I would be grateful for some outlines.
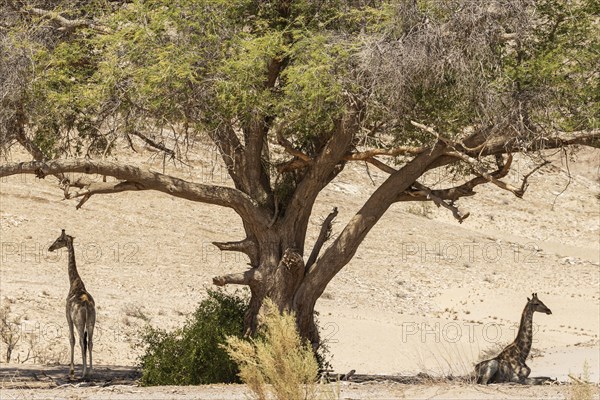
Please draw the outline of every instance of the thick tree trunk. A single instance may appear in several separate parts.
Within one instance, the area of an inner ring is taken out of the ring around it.
[[[256,265],[246,272],[241,274],[233,274],[214,278],[213,282],[220,286],[228,284],[240,284],[249,286],[251,293],[250,304],[245,316],[244,326],[246,335],[253,335],[259,326],[260,317],[265,298],[270,298],[278,307],[280,311],[295,312],[298,322],[299,334],[310,341],[315,349],[319,342],[319,337],[314,318],[314,307],[318,296],[309,296],[305,299],[298,299],[297,293],[304,280],[306,271],[303,254],[293,246],[287,243],[287,239],[294,236],[291,232],[286,232],[280,228],[261,236],[261,240],[256,246]],[[220,243],[216,245],[223,250],[232,250],[239,251],[241,244],[247,241],[241,241],[240,245]]]
[[[245,326],[246,334],[253,334],[257,329],[263,302],[266,297],[269,297],[278,307],[280,311],[296,312],[295,295],[304,278],[305,266],[302,255],[295,248],[289,247],[283,250],[282,254],[276,254],[278,246],[270,243],[271,250],[267,250],[269,256],[263,257],[263,261],[254,271],[254,278],[248,284],[251,290],[251,296],[250,305],[245,317]],[[306,336],[302,331],[302,336]]]

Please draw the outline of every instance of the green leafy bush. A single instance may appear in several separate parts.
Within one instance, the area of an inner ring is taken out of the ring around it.
[[[142,334],[138,345],[145,350],[139,361],[142,371],[142,385],[189,385],[238,382],[238,368],[228,355],[222,345],[226,342],[226,337],[242,337],[244,315],[248,302],[247,297],[238,293],[230,294],[215,290],[208,290],[208,297],[200,303],[197,309],[182,328],[169,332],[148,326]]]

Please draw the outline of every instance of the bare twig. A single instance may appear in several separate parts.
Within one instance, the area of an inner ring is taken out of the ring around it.
[[[59,12],[46,10],[34,7],[29,7],[22,10],[24,11],[56,22],[64,29],[75,29],[83,27],[87,27],[95,30],[100,33],[107,34],[111,32],[111,29],[104,25],[100,24],[95,21],[86,19],[68,19],[62,16]]]
[[[281,130],[277,130],[277,136],[278,144],[282,146],[286,152],[304,162],[307,163],[313,162],[312,161],[311,157],[300,151],[294,148],[291,142],[286,138],[282,134]]]
[[[551,162],[547,160],[546,159],[543,163],[537,166],[527,174],[524,176],[520,190],[520,191],[524,193],[527,189],[529,184],[527,182],[529,177],[538,170],[546,165],[551,164]]]
[[[176,158],[176,155],[174,150],[168,148],[162,144],[154,141],[138,131],[133,131],[129,133],[132,134],[138,137],[144,141],[147,144],[152,147],[162,151],[166,154],[170,155],[172,159]]]
[[[505,190],[509,191],[519,198],[522,198],[524,192],[521,188],[517,188],[495,177],[483,168],[477,160],[465,154],[457,151],[445,153],[446,154],[460,159],[469,164],[472,168],[475,173],[481,176],[497,186]]]
[[[360,152],[355,152],[348,154],[344,157],[344,160],[353,161],[357,161],[367,160],[376,156],[388,156],[395,157],[401,155],[416,155],[424,151],[426,149],[423,147],[402,146],[389,149],[373,149],[367,150]]]
[[[439,197],[434,194],[432,190],[419,182],[416,182],[412,185],[419,190],[424,192],[428,199],[432,200],[438,207],[443,207],[451,211],[454,217],[461,223],[467,218],[468,218],[470,214],[469,212],[463,213],[454,205],[454,201],[452,200],[448,203]]]

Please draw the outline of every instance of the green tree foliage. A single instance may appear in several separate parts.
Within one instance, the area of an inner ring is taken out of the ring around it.
[[[137,0],[125,3],[59,1],[43,3],[47,11],[69,19],[96,21],[93,25],[68,30],[50,16],[31,13],[32,4],[21,7],[5,5],[5,27],[1,34],[2,71],[10,71],[3,83],[3,119],[10,119],[16,109],[22,110],[36,139],[50,156],[68,150],[76,153],[109,151],[116,135],[140,132],[156,136],[167,130],[184,139],[220,129],[225,124],[242,130],[267,121],[279,132],[310,154],[318,150],[334,131],[336,122],[354,102],[362,105],[365,138],[392,136],[400,144],[431,141],[409,124],[410,120],[424,121],[452,134],[459,134],[469,127],[508,129],[512,126],[533,131],[548,129],[574,130],[598,126],[599,10],[595,1],[563,2],[558,0],[491,2],[451,1],[328,1],[308,0],[288,2],[241,0]],[[4,131],[3,143],[11,140],[10,132]]]
[[[171,332],[149,327],[144,332],[138,345],[145,350],[140,359],[142,374],[141,382],[145,385],[191,385],[215,383],[229,383],[238,381],[238,369],[223,347],[227,337],[242,337],[244,313],[247,307],[247,299],[237,294],[229,295],[220,291],[208,290],[208,297],[201,302],[196,310],[183,327]]]

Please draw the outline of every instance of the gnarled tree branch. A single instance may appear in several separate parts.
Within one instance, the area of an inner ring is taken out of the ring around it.
[[[419,200],[424,201],[429,200],[434,201],[437,206],[446,208],[452,211],[453,215],[460,223],[470,215],[470,213],[463,213],[453,204],[454,200],[451,200],[450,203],[446,203],[443,198],[436,195],[435,191],[416,181],[412,186],[418,190],[412,191],[408,190],[400,195],[398,201],[417,201]],[[397,170],[374,158],[371,158],[366,160],[387,173],[395,173]]]
[[[483,132],[477,132],[471,135],[460,143],[458,143],[456,149],[464,154],[474,158],[479,158],[492,155],[498,155],[519,152],[531,152],[549,149],[563,148],[574,145],[579,145],[600,148],[600,129],[587,130],[568,132],[557,132],[552,136],[542,136],[528,140],[514,135],[495,135],[495,137],[489,137]],[[430,170],[456,162],[456,158],[450,155],[446,155],[439,158],[428,167]]]
[[[340,169],[340,163],[350,147],[352,139],[358,130],[360,119],[359,113],[355,110],[349,112],[337,122],[335,130],[326,144],[314,160],[303,179],[298,185],[288,205],[283,223],[298,227],[296,231],[297,235],[290,243],[298,248],[302,253],[304,244],[304,233],[315,199],[319,193],[330,181]]]
[[[133,190],[155,190],[189,200],[232,208],[245,220],[260,226],[265,226],[268,222],[270,217],[251,197],[236,189],[222,186],[194,183],[156,172],[141,169],[135,166],[106,161],[99,161],[75,159],[76,160],[64,160],[38,161],[19,163],[0,164],[0,177],[18,174],[35,174],[39,177],[61,173],[71,172],[89,174],[96,174],[113,177],[128,182],[122,186],[115,185],[111,187],[107,185],[99,185],[95,188],[87,189],[91,192],[81,192],[83,196],[98,193],[114,193],[118,191]]]
[[[486,179],[495,185],[514,194],[516,196],[520,198],[524,195],[524,190],[515,187],[497,178],[492,174],[485,170],[480,164],[477,160],[467,155],[457,151],[445,153],[446,154],[460,159],[465,162],[469,164],[475,173]]]
[[[310,269],[307,274],[303,285],[299,290],[297,296],[309,295],[303,291],[308,289],[312,296],[320,296],[328,283],[344,265],[348,263],[367,234],[401,193],[408,189],[427,169],[429,165],[446,152],[446,145],[439,141],[430,151],[426,151],[420,154],[386,179],[369,198],[333,242]]]

